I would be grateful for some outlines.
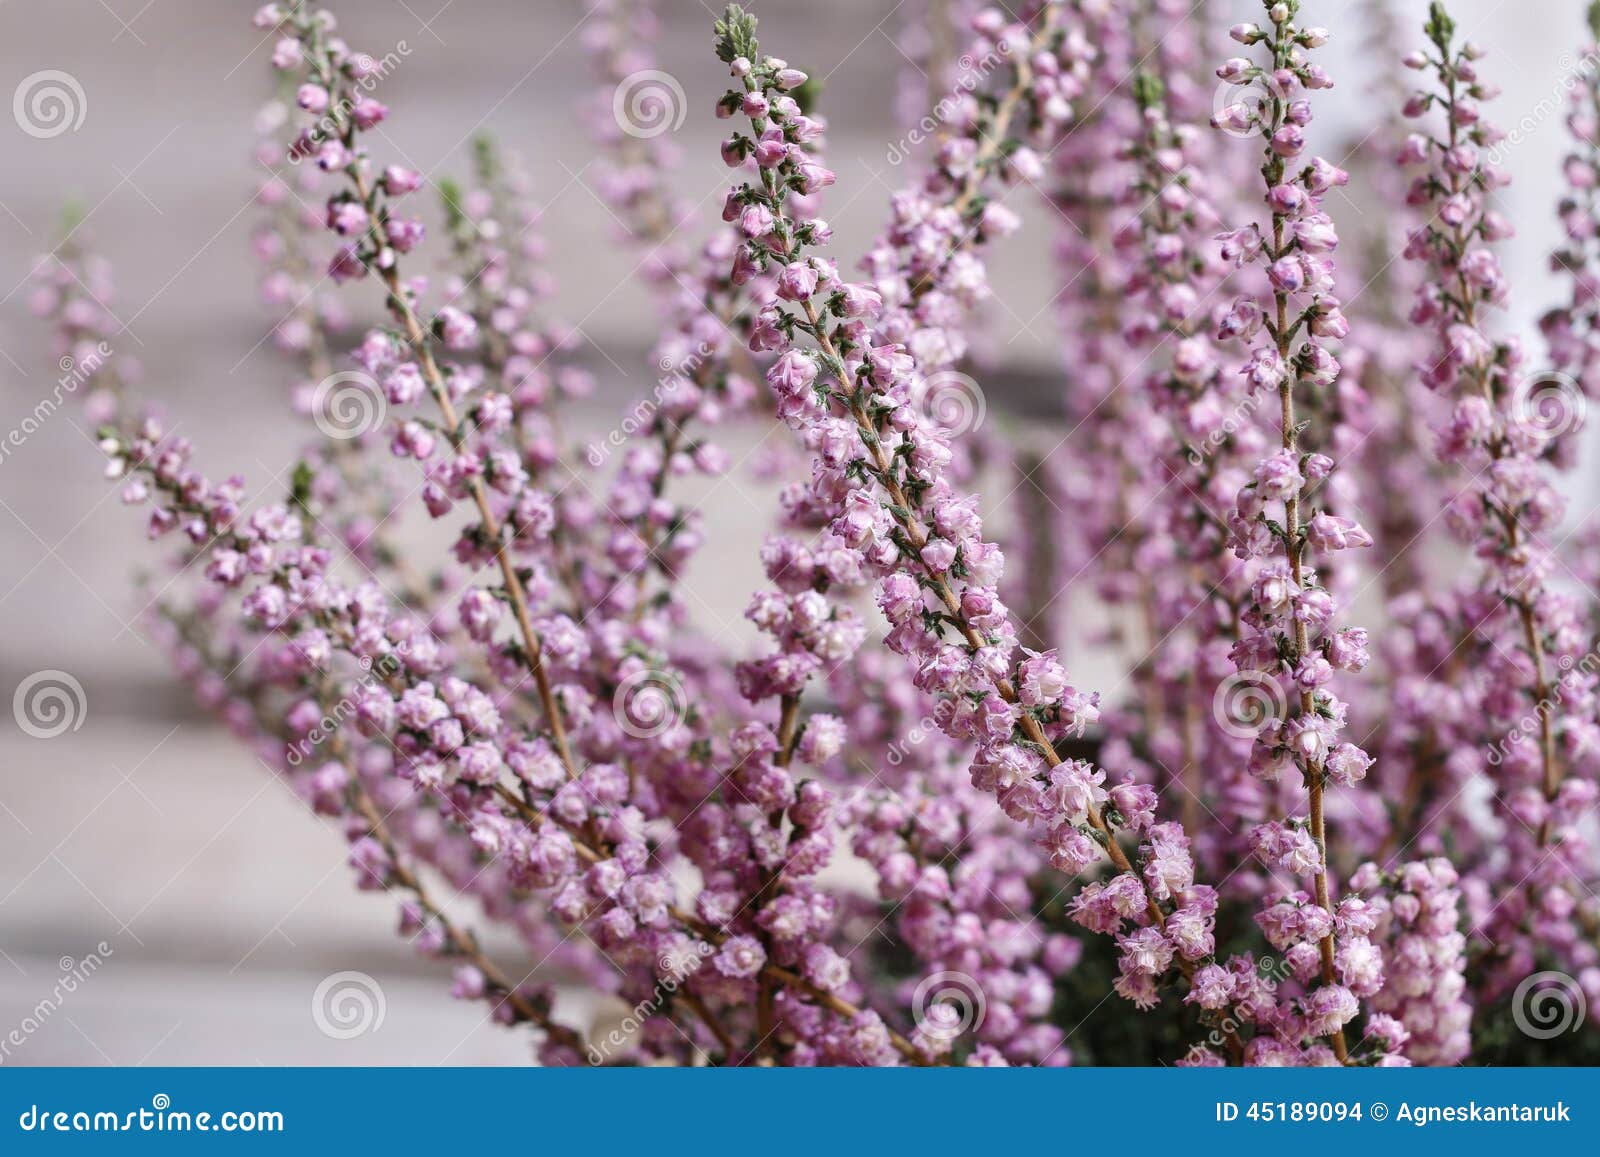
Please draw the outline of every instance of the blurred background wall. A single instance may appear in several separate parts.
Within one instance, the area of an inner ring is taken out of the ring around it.
[[[140,521],[117,503],[80,415],[64,409],[0,464],[0,696],[41,670],[66,670],[86,689],[80,728],[47,741],[27,736],[0,710],[0,1038],[28,1018],[61,978],[98,956],[95,975],[2,1058],[5,1063],[516,1063],[525,1046],[445,996],[446,979],[392,936],[393,905],[351,889],[340,837],[315,820],[189,702],[137,626],[128,573],[142,555]],[[38,70],[66,71],[82,85],[85,117],[77,130],[38,140],[0,116],[0,426],[9,427],[48,392],[57,375],[46,338],[26,313],[28,269],[51,246],[64,200],[88,212],[87,237],[116,264],[124,343],[209,467],[241,468],[264,485],[288,465],[302,430],[283,405],[283,365],[267,343],[251,253],[252,117],[270,91],[265,42],[248,20],[253,3],[188,0],[0,0],[0,98]],[[347,39],[378,56],[404,41],[410,51],[382,91],[394,114],[382,131],[389,153],[428,173],[462,168],[469,135],[486,128],[523,155],[544,204],[561,309],[596,349],[602,387],[579,421],[600,432],[613,425],[625,398],[649,390],[650,305],[593,189],[593,147],[573,106],[590,84],[578,0],[342,0],[337,7]],[[883,221],[887,196],[911,176],[891,159],[903,12],[893,0],[755,0],[764,46],[822,78],[837,185],[827,200],[841,261],[853,260]],[[1519,127],[1505,206],[1521,233],[1508,255],[1512,322],[1526,331],[1557,292],[1545,273],[1562,148],[1561,83],[1579,53],[1581,0],[1455,0],[1460,25],[1493,52],[1484,70],[1505,88],[1495,119]],[[1048,224],[1022,194],[1010,202],[1034,224],[995,252],[989,405],[1049,411],[1056,391]],[[691,115],[673,138],[685,156],[677,177],[682,193],[714,213],[727,184],[710,109],[724,78],[710,51],[712,4],[662,0],[661,65],[684,85]],[[735,613],[759,578],[752,543],[770,505],[758,488],[739,486],[708,515],[709,544],[690,580]],[[1307,10],[1338,33],[1328,64],[1340,86],[1319,104],[1318,141],[1331,141],[1373,116],[1355,0],[1308,0]],[[381,977],[386,1004],[382,1029],[345,1042],[319,1032],[309,1010],[318,982],[342,969]],[[1402,5],[1420,26],[1422,2]]]

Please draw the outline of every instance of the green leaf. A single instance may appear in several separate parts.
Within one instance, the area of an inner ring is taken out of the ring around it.
[[[1141,71],[1136,76],[1133,88],[1134,97],[1140,108],[1148,110],[1157,106],[1164,100],[1165,92],[1164,84],[1160,77],[1148,71]]]
[[[453,177],[443,177],[436,182],[441,204],[446,217],[447,230],[452,233],[460,232],[467,222],[463,207],[463,192],[461,186]]]
[[[722,18],[714,24],[714,33],[717,38],[716,52],[719,59],[730,64],[736,59],[742,57],[754,63],[758,54],[758,43],[755,36],[757,20],[737,4],[729,4]]]
[[[473,138],[473,149],[475,170],[481,182],[489,184],[498,178],[500,170],[498,148],[493,137],[487,133],[480,133]]]
[[[1425,27],[1426,34],[1440,49],[1443,54],[1448,55],[1448,47],[1455,34],[1455,24],[1441,0],[1432,0],[1429,10],[1429,17]]]
[[[303,459],[295,464],[291,479],[291,504],[302,509],[308,509],[311,488],[314,477],[314,472],[310,464]]]

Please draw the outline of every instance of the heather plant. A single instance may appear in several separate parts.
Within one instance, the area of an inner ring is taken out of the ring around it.
[[[1600,991],[1595,536],[1567,537],[1559,488],[1596,383],[1597,69],[1573,86],[1559,302],[1539,319],[1551,366],[1538,373],[1492,313],[1515,305],[1493,246],[1507,238],[1482,59],[1436,2],[1423,29],[1381,37],[1373,126],[1342,165],[1318,155],[1313,115],[1329,98],[1315,3],[1268,0],[1260,20],[1219,29],[1209,9],[1166,1],[923,5],[909,37],[897,190],[866,253],[835,256],[825,89],[758,39],[756,19],[731,5],[713,28],[728,191],[708,221],[672,189],[679,157],[660,129],[692,114],[654,54],[658,19],[647,0],[589,0],[582,39],[597,85],[581,109],[600,149],[597,187],[653,302],[652,387],[585,444],[569,428],[594,389],[546,262],[549,219],[515,150],[481,137],[461,179],[421,174],[387,155],[379,62],[351,47],[329,10],[298,0],[259,9],[279,93],[258,117],[257,253],[290,403],[308,438],[285,494],[202,472],[197,450],[153,409],[115,339],[108,270],[75,237],[39,266],[36,306],[85,377],[84,400],[126,505],[141,506],[165,565],[141,590],[150,628],[196,696],[346,840],[356,887],[392,896],[402,937],[450,970],[452,995],[525,1032],[541,1064],[916,1065],[1390,1065],[1594,1058]],[[1050,446],[983,416],[990,250],[1020,232],[1030,199],[1056,234],[1064,438]],[[738,653],[696,626],[689,590],[708,524],[681,479],[750,470],[716,440],[735,423],[761,433],[757,472],[784,482],[743,611],[761,641]],[[1069,595],[1128,666],[1121,686],[1086,689],[1067,670]],[[569,992],[624,1011],[619,1028],[562,1009]],[[432,555],[395,531],[413,518],[446,528]],[[1334,223],[1345,195],[1376,197],[1385,212]],[[354,333],[361,295],[383,320]]]

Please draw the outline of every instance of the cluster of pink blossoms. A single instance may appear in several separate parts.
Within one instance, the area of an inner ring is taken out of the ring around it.
[[[1314,58],[1330,34],[1301,20],[1301,0],[1266,0],[1264,21],[1223,28],[1179,0],[928,5],[905,47],[926,73],[903,85],[907,179],[854,267],[830,256],[828,132],[812,76],[760,50],[753,17],[730,5],[715,33],[732,84],[715,105],[733,185],[708,223],[672,189],[677,86],[658,66],[650,0],[589,0],[581,38],[598,80],[584,113],[602,153],[592,175],[658,319],[652,388],[581,446],[566,431],[595,405],[576,334],[553,316],[544,213],[514,158],[484,138],[460,182],[382,159],[382,69],[307,0],[261,8],[280,96],[257,118],[262,295],[309,440],[287,494],[260,495],[199,470],[194,448],[136,400],[136,368],[101,344],[115,332],[104,265],[67,244],[42,264],[35,304],[86,376],[87,405],[128,505],[144,505],[172,568],[146,592],[151,628],[197,696],[346,839],[357,887],[394,896],[402,936],[452,965],[451,991],[505,1024],[532,1026],[547,1064],[1449,1064],[1472,1058],[1477,1025],[1539,968],[1569,977],[1573,1003],[1600,1010],[1600,905],[1594,900],[1599,602],[1561,577],[1600,573],[1595,552],[1563,552],[1557,471],[1576,460],[1583,400],[1595,390],[1600,99],[1592,71],[1575,90],[1560,254],[1568,299],[1541,319],[1552,369],[1537,375],[1489,316],[1511,298],[1492,244],[1507,237],[1478,60],[1436,3],[1410,66],[1434,81],[1414,95],[1380,84],[1386,119],[1346,172],[1313,151],[1313,107],[1333,84]],[[1064,441],[981,421],[989,250],[1023,230],[1028,196],[1059,228],[1057,310],[1062,325]],[[753,473],[784,483],[759,555],[766,581],[741,604],[760,641],[736,654],[697,626],[689,593],[708,522],[679,479],[743,480],[715,431],[738,422],[765,444]],[[1103,694],[1078,687],[1065,658],[1086,634],[1120,653],[1129,674]],[[622,1033],[563,1010],[563,987],[626,1010]],[[980,498],[994,456],[1015,448],[1025,485]],[[1365,182],[1391,205],[1381,221],[1333,221]],[[439,558],[399,545],[408,519],[449,528]],[[344,299],[366,291],[384,321],[350,336]],[[1351,625],[1350,606],[1374,585],[1387,597],[1372,628]],[[1370,298],[1341,302],[1351,236]],[[1395,148],[1417,174],[1407,190],[1378,148]],[[1208,73],[1224,31],[1245,53]]]
[[[1338,942],[1327,861],[1326,785],[1352,786],[1364,779],[1372,758],[1342,736],[1348,707],[1335,693],[1335,672],[1360,672],[1368,663],[1366,630],[1337,626],[1337,604],[1312,567],[1342,550],[1372,546],[1373,538],[1358,522],[1313,505],[1336,467],[1329,454],[1302,449],[1298,394],[1333,386],[1341,370],[1331,345],[1350,333],[1335,288],[1333,253],[1340,239],[1323,205],[1327,192],[1348,182],[1346,172],[1307,151],[1306,131],[1313,117],[1309,94],[1332,87],[1332,80],[1306,54],[1327,41],[1327,31],[1295,24],[1295,5],[1279,3],[1268,8],[1269,25],[1236,25],[1230,35],[1244,46],[1260,46],[1268,65],[1235,57],[1217,72],[1253,97],[1228,106],[1215,120],[1219,128],[1258,132],[1264,140],[1265,225],[1253,222],[1223,236],[1224,256],[1237,265],[1257,264],[1265,275],[1265,292],[1239,296],[1217,326],[1217,337],[1249,342],[1249,356],[1242,370],[1251,390],[1277,395],[1279,447],[1258,461],[1227,519],[1237,557],[1261,562],[1241,617],[1244,630],[1231,651],[1241,683],[1257,682],[1288,708],[1262,728],[1250,755],[1251,772],[1270,781],[1298,773],[1306,791],[1306,812],[1257,826],[1251,833],[1252,850],[1266,866],[1311,881],[1323,922],[1316,930],[1323,986],[1313,997],[1325,1008],[1324,1027],[1341,1061],[1347,1050],[1342,1028],[1359,1010]]]
[[[1592,640],[1580,600],[1560,588],[1556,549],[1564,503],[1556,488],[1553,464],[1561,442],[1581,420],[1585,392],[1571,377],[1530,372],[1518,342],[1489,332],[1489,312],[1505,303],[1508,283],[1492,245],[1512,235],[1512,225],[1488,204],[1492,191],[1507,180],[1494,163],[1493,151],[1503,138],[1480,108],[1496,91],[1477,75],[1482,49],[1457,42],[1449,14],[1436,3],[1426,26],[1431,50],[1409,54],[1407,67],[1430,73],[1435,84],[1412,95],[1404,112],[1423,123],[1402,149],[1401,160],[1419,168],[1408,198],[1428,215],[1412,233],[1405,253],[1428,271],[1417,291],[1410,319],[1431,331],[1434,340],[1421,369],[1424,385],[1449,397],[1451,408],[1436,431],[1438,456],[1458,468],[1460,480],[1447,511],[1451,529],[1471,545],[1477,571],[1448,606],[1449,628],[1476,666],[1469,706],[1452,741],[1475,748],[1494,769],[1502,831],[1499,852],[1472,890],[1472,923],[1492,945],[1485,968],[1507,987],[1527,975],[1541,947],[1559,945],[1564,959],[1593,971],[1600,956],[1586,925],[1597,909],[1584,880],[1594,861],[1587,828],[1598,796],[1593,778],[1600,739]],[[1581,371],[1556,322],[1546,321],[1559,360]]]

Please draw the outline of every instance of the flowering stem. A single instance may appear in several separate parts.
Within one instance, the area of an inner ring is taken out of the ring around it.
[[[584,1041],[577,1032],[552,1020],[547,1009],[520,992],[499,967],[485,956],[472,933],[456,925],[431,898],[424,883],[404,862],[368,791],[353,777],[349,792],[353,806],[366,825],[368,832],[384,849],[388,855],[394,882],[412,894],[418,903],[445,935],[454,953],[468,959],[483,975],[489,986],[504,994],[504,1000],[522,1019],[537,1025],[557,1043],[581,1053],[585,1051]],[[337,736],[331,747],[339,757]]]
[[[433,899],[424,881],[407,863],[376,804],[360,778],[356,760],[343,733],[336,732],[328,738],[328,751],[333,761],[345,768],[350,776],[344,794],[346,806],[361,820],[365,833],[385,851],[385,869],[380,881],[386,891],[394,893],[397,888],[409,893],[445,938],[448,954],[469,960],[517,1017],[542,1029],[550,1040],[581,1055],[587,1047],[580,1033],[551,1019],[545,1003],[520,992],[503,970],[485,955],[472,931],[455,923]],[[235,682],[240,665],[233,662],[217,663],[207,651],[207,640],[196,632],[192,618],[163,605],[158,611],[203,658],[226,685]],[[284,731],[280,712],[239,689],[240,700],[246,704],[264,733],[278,734],[286,743],[293,738]],[[338,698],[334,688],[325,684],[314,688],[314,698],[330,717],[338,709],[328,705]]]
[[[522,642],[522,656],[532,676],[553,744],[570,780],[578,779],[577,766],[567,737],[565,725],[543,660],[541,642],[533,627],[522,580],[509,554],[510,543],[491,507],[486,486],[478,476],[467,479],[467,487],[480,514],[484,533],[493,545],[493,556],[500,572]],[[459,450],[466,435],[432,352],[430,341],[401,285],[396,261],[373,262],[387,291],[387,307],[398,322],[440,412],[443,428],[452,445]],[[375,187],[368,177],[362,160],[355,158],[347,170],[359,200],[369,217],[368,236],[377,253],[394,254]],[[330,90],[336,90],[336,83],[318,32],[313,66]],[[345,146],[355,153],[355,121],[346,119],[343,132]]]
[[[1436,100],[1444,109],[1446,140],[1429,142],[1445,158],[1430,190],[1441,202],[1438,214],[1449,228],[1435,234],[1444,244],[1439,264],[1443,313],[1465,333],[1479,338],[1473,356],[1463,356],[1460,347],[1446,341],[1430,376],[1449,373],[1455,360],[1486,407],[1488,421],[1482,445],[1489,460],[1482,472],[1492,480],[1480,491],[1484,507],[1498,525],[1502,542],[1486,544],[1501,573],[1501,597],[1513,608],[1533,672],[1528,689],[1538,721],[1539,789],[1546,803],[1535,841],[1539,850],[1548,847],[1554,830],[1551,805],[1559,795],[1563,772],[1556,750],[1554,713],[1560,696],[1553,697],[1539,603],[1549,596],[1538,567],[1540,551],[1529,540],[1534,530],[1523,514],[1532,502],[1493,482],[1504,466],[1535,465],[1527,452],[1514,442],[1519,422],[1509,378],[1518,359],[1506,343],[1488,344],[1480,335],[1480,304],[1499,300],[1498,274],[1485,276],[1486,259],[1493,260],[1487,248],[1474,248],[1475,239],[1492,240],[1504,232],[1491,226],[1484,206],[1495,176],[1492,160],[1484,159],[1479,149],[1490,131],[1478,114],[1477,101],[1493,94],[1478,83],[1474,62],[1483,52],[1472,44],[1455,45],[1455,26],[1444,6],[1435,0],[1425,30],[1438,58],[1419,53],[1409,62],[1413,67],[1432,67],[1444,92],[1424,97],[1407,111],[1416,115]]]
[[[844,397],[872,461],[872,472],[892,500],[891,513],[905,535],[914,556],[918,556],[929,541],[920,521],[911,514],[912,504],[894,474],[859,391],[849,390]],[[956,595],[944,579],[930,573],[928,587],[944,605],[951,620],[973,651],[982,650],[985,643],[968,621]],[[843,362],[810,298],[801,303],[812,333],[844,390],[849,380]],[[1089,822],[1100,833],[1107,856],[1120,872],[1130,872],[1134,869],[1096,805],[1091,803],[1088,809]],[[1050,767],[1059,766],[1062,761],[1037,720],[1024,711],[1019,724]],[[1016,705],[1021,701],[1009,679],[997,680],[997,689],[1006,702]],[[1147,896],[1148,910],[1158,926],[1164,925],[1165,916],[1157,902]]]
[[[1549,683],[1544,642],[1537,621],[1533,600],[1521,590],[1507,599],[1515,609],[1533,667],[1532,696],[1538,721],[1542,787],[1547,804],[1556,798],[1561,784],[1561,768],[1556,756]],[[1516,511],[1490,498],[1489,505],[1504,530],[1507,553],[1514,558],[1520,553],[1522,527]],[[1459,262],[1456,267],[1457,294],[1464,322],[1475,331],[1478,326],[1478,298]],[[1460,126],[1454,112],[1458,97],[1458,77],[1455,69],[1445,69],[1447,119],[1450,149],[1460,145]],[[1492,365],[1475,366],[1472,373],[1476,387],[1492,409],[1498,409],[1503,399],[1496,398]],[[1500,461],[1510,450],[1505,429],[1497,427],[1486,449],[1493,460]],[[1548,809],[1536,834],[1539,848],[1547,847],[1553,829]],[[1466,252],[1468,241],[1464,222],[1452,226],[1452,236],[1458,252]],[[1466,191],[1466,176],[1451,170],[1451,195],[1459,195]],[[1448,61],[1449,45],[1447,40],[1441,47],[1442,57]]]
[[[1292,357],[1296,328],[1289,317],[1289,293],[1275,287],[1273,339],[1284,370],[1279,383],[1281,447],[1296,460],[1300,459],[1299,428],[1294,392],[1298,377]],[[1332,917],[1335,912],[1328,875],[1328,846],[1324,799],[1325,773],[1321,756],[1308,758],[1303,775],[1308,797],[1310,831],[1319,853],[1319,864],[1312,878],[1316,902]],[[1284,538],[1291,579],[1297,589],[1303,585],[1304,538],[1300,520],[1301,492],[1292,493],[1286,500]],[[1326,985],[1336,982],[1334,933],[1331,929],[1319,942],[1322,980]],[[1273,212],[1271,259],[1276,260],[1288,251],[1285,214]],[[1306,622],[1296,615],[1293,629],[1294,649],[1289,661],[1294,665],[1311,652]],[[1269,188],[1279,185],[1284,178],[1285,160],[1274,151],[1262,170]],[[1328,1041],[1342,1064],[1348,1060],[1348,1048],[1342,1028],[1332,1032]],[[1316,710],[1313,691],[1300,691],[1300,714],[1309,718]],[[1289,42],[1283,36],[1276,41],[1280,67],[1287,65]],[[1280,121],[1284,113],[1281,100],[1275,97]]]
[[[864,1014],[863,1008],[818,987],[797,973],[769,961],[759,970],[761,975],[810,998],[839,1015],[851,1020]],[[667,911],[680,925],[711,943],[721,945],[729,934],[701,920],[677,904],[668,904]],[[522,796],[503,786],[495,786],[495,793],[533,827],[541,826],[549,817],[531,806]],[[929,1065],[928,1057],[908,1039],[893,1029],[885,1027],[893,1047],[907,1060],[918,1065]],[[580,858],[592,864],[600,863],[609,857],[585,842],[579,833],[568,830],[572,845]]]

